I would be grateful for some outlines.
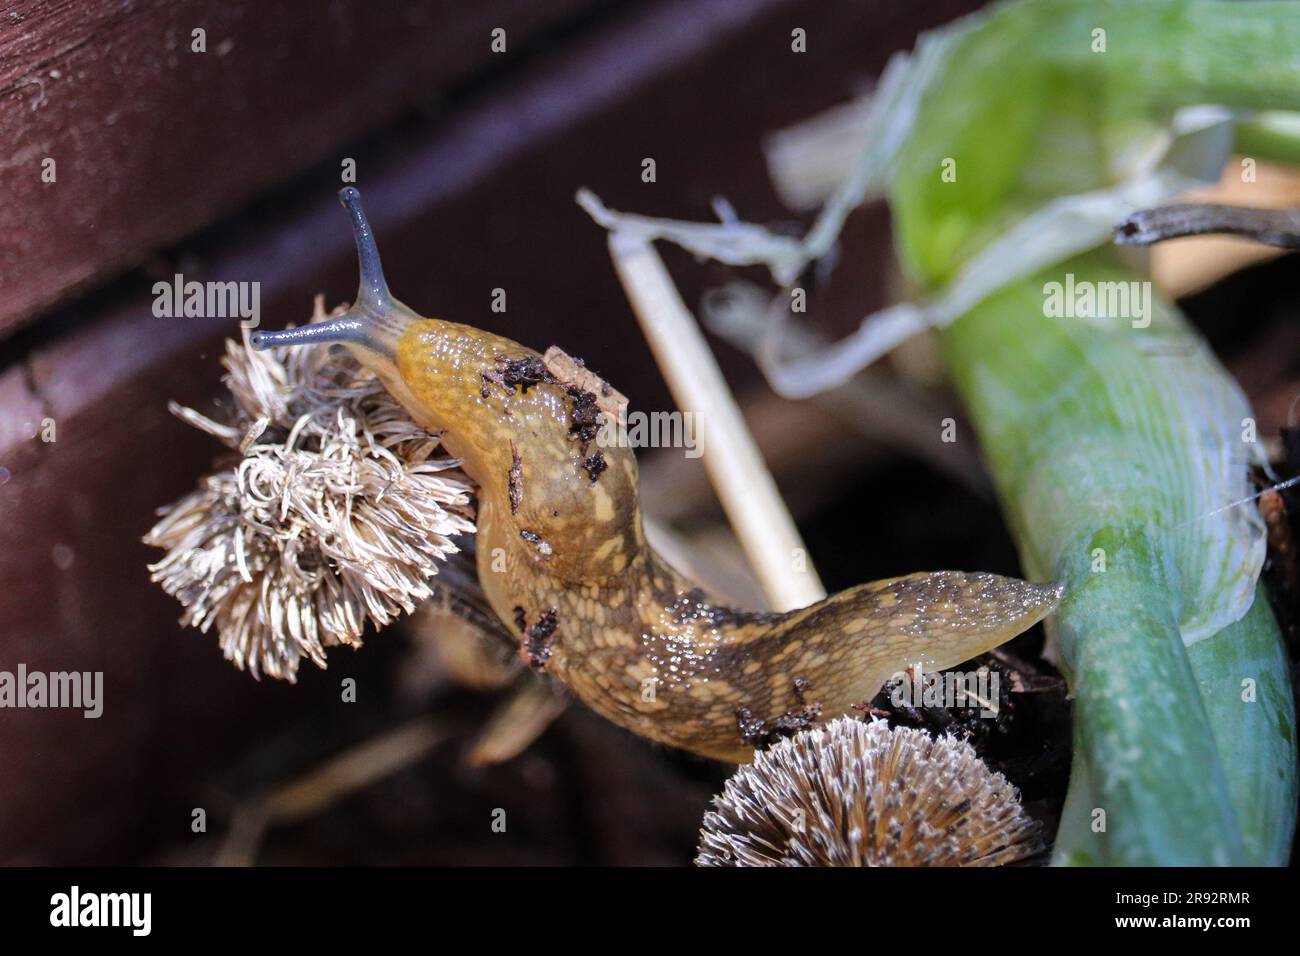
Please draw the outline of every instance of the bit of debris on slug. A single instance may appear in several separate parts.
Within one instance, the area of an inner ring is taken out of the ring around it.
[[[521,538],[536,546],[541,556],[549,558],[553,553],[553,547],[547,542],[537,533],[523,528],[520,532]]]
[[[558,622],[556,608],[552,607],[546,610],[535,624],[525,630],[521,653],[529,665],[538,670],[544,669],[551,655]],[[517,617],[522,616],[522,611]]]
[[[604,379],[596,373],[587,368],[583,359],[571,357],[557,346],[551,346],[542,358],[559,383],[565,386],[574,386],[598,394],[599,398],[597,403],[601,411],[615,418],[619,417],[619,409],[629,404],[627,398],[616,390]]]
[[[515,442],[511,440],[510,444],[512,457],[512,462],[508,472],[508,494],[512,516],[517,514],[522,498],[523,491],[522,484],[522,460]]]
[[[496,385],[504,389],[508,390],[503,377],[499,371],[492,369],[488,371],[480,373],[480,395],[482,399],[487,399],[491,393],[491,386]]]
[[[554,383],[556,380],[540,357],[535,356],[512,360],[504,355],[498,355],[495,360],[502,366],[500,372],[502,382],[507,388],[512,390],[518,385],[524,394],[533,386],[542,383]]]
[[[738,706],[735,711],[740,739],[745,745],[756,745],[765,738],[767,729],[765,720],[756,717],[750,708],[743,706]]]
[[[764,749],[779,741],[793,736],[816,725],[820,719],[823,707],[820,702],[807,703],[805,694],[812,682],[802,678],[795,678],[793,685],[793,691],[800,708],[789,711],[772,721],[756,717],[750,708],[743,706],[737,707],[735,711],[740,738],[742,743]]]
[[[597,451],[584,460],[582,466],[587,473],[592,482],[597,481],[602,473],[608,468],[607,464],[601,451]]]
[[[513,610],[515,627],[522,633],[527,629],[526,618],[526,612],[522,606],[515,606]]]
[[[812,686],[812,681],[806,678],[796,677],[793,682],[793,692],[797,701],[801,705],[807,705],[806,694],[807,689]]]
[[[597,399],[595,394],[579,387],[569,386],[565,390],[573,400],[570,433],[576,435],[585,443],[595,438],[598,432],[598,421],[599,411]]]

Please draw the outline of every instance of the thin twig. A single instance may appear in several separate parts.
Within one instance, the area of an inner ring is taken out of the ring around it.
[[[470,766],[487,766],[505,762],[520,754],[530,746],[544,733],[566,708],[566,698],[546,680],[529,675],[492,714],[475,739],[466,757]]]
[[[304,819],[322,811],[338,801],[382,779],[416,764],[451,734],[447,728],[424,715],[403,725],[370,738],[336,755],[309,771],[282,784],[265,796],[243,803],[234,813],[227,839],[214,861],[217,866],[244,866],[253,864],[264,834],[272,825]]]
[[[780,611],[808,606],[826,595],[797,530],[694,317],[685,306],[660,257],[646,238],[616,231],[609,235],[610,254],[626,293],[680,410],[698,413],[697,426],[705,464],[714,487],[771,606]]]
[[[1300,249],[1300,210],[1250,208],[1218,204],[1192,203],[1151,208],[1134,213],[1115,227],[1114,238],[1116,243],[1124,245],[1147,245],[1173,238],[1209,234],[1226,234],[1239,236],[1284,249]]]

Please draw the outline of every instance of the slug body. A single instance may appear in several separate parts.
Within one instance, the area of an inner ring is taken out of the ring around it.
[[[358,302],[334,321],[283,332],[254,334],[254,346],[343,341],[380,379],[420,425],[445,432],[443,442],[479,487],[477,555],[482,586],[501,621],[520,632],[522,656],[553,674],[599,714],[646,737],[717,759],[746,763],[765,736],[843,714],[873,697],[892,675],[918,664],[931,671],[954,666],[1015,636],[1053,610],[1061,589],[983,573],[942,572],[912,575],[860,585],[804,609],[779,614],[746,612],[715,604],[647,546],[638,503],[636,460],[626,443],[607,440],[612,419],[599,411],[600,396],[577,383],[559,381],[534,350],[471,326],[421,317],[389,295],[357,192],[349,187],[340,196],[352,217],[362,271]]]

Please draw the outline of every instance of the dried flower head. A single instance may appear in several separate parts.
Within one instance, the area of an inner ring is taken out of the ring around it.
[[[968,743],[948,736],[935,738],[921,731],[843,717],[778,743],[733,775],[705,817],[697,866],[997,866],[1025,860],[1042,851],[1038,826],[1022,811],[1015,788],[981,761]]]
[[[234,401],[225,424],[173,403],[172,413],[216,437],[243,456],[236,466],[207,476],[196,490],[160,512],[161,518],[143,540],[168,551],[151,569],[154,579],[186,607],[181,621],[205,632],[215,623],[225,657],[253,673],[294,680],[302,656],[324,668],[324,648],[340,644],[359,646],[367,619],[380,628],[432,595],[429,579],[447,554],[457,551],[450,536],[473,532],[468,483],[438,447],[438,439],[414,424],[380,382],[343,349],[250,349],[247,330],[241,345],[227,339],[224,381]],[[318,298],[313,322],[327,318]]]

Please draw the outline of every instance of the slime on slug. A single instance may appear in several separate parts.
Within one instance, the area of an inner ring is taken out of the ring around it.
[[[375,373],[421,427],[446,431],[443,442],[479,487],[477,566],[483,588],[498,618],[520,635],[522,657],[548,670],[594,711],[643,736],[717,759],[744,762],[752,758],[756,727],[794,720],[811,712],[831,720],[872,697],[892,675],[919,661],[928,671],[951,667],[1009,640],[1044,617],[1059,601],[1062,588],[984,573],[940,572],[913,574],[856,586],[803,609],[778,614],[745,611],[715,604],[658,556],[645,540],[638,501],[636,460],[625,442],[597,444],[597,426],[602,418],[597,397],[579,383],[560,381],[537,353],[509,339],[465,325],[420,316],[390,295],[358,191],[348,186],[339,195],[352,220],[361,273],[357,301],[342,317],[289,331],[253,333],[255,348],[341,342]]]

